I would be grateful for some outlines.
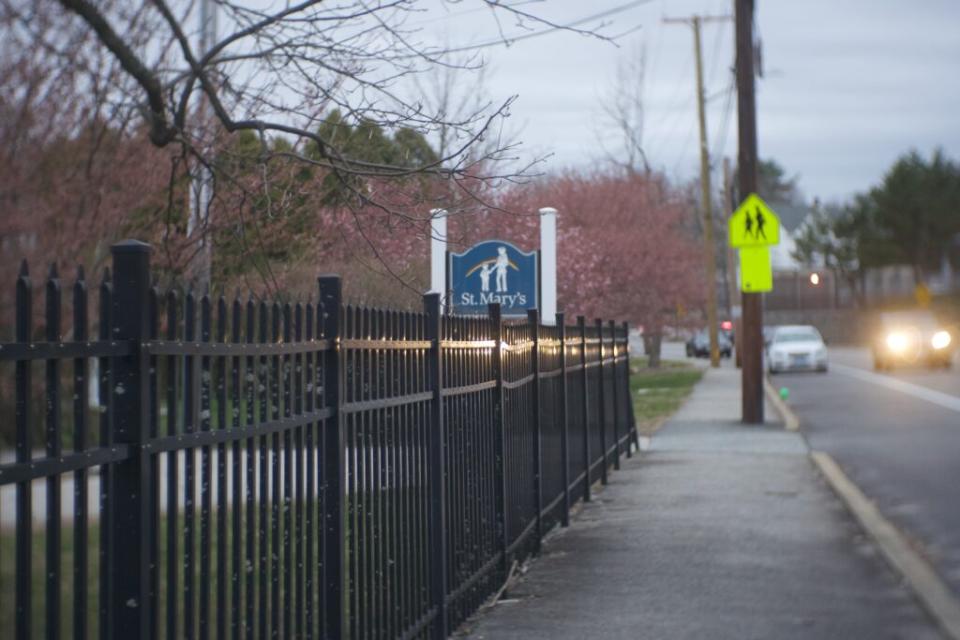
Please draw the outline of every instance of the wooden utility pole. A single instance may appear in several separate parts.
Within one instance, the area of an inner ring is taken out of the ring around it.
[[[741,199],[757,191],[757,164],[758,160],[755,91],[753,34],[754,0],[735,0],[736,50],[736,72],[738,103],[738,163],[739,195]],[[762,358],[763,341],[762,336],[762,294],[742,292],[742,336],[737,336],[742,342],[742,421],[751,424],[764,423],[763,367]]]
[[[696,85],[699,129],[701,176],[701,205],[703,209],[704,239],[704,260],[707,283],[707,317],[711,366],[719,367],[720,362],[718,334],[716,282],[716,264],[713,233],[713,220],[711,198],[709,151],[707,140],[705,105],[705,97],[702,68],[701,33],[700,25],[704,22],[717,22],[729,20],[730,16],[703,16],[695,15],[689,18],[663,18],[665,24],[686,24],[691,26],[693,31],[696,69]]]
[[[737,264],[738,258],[737,253],[726,241],[726,260],[727,274],[726,278],[730,317],[734,327],[734,342],[735,360],[737,367],[741,366],[742,330],[742,324],[741,320],[742,308],[739,298],[739,289],[737,281]],[[735,208],[732,193],[732,176],[729,158],[723,157],[723,215],[726,222],[725,226],[729,225],[729,220]]]

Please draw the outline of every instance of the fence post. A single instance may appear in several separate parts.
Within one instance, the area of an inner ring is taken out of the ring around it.
[[[595,321],[598,343],[598,373],[599,381],[598,414],[600,434],[601,450],[601,484],[605,486],[608,482],[608,471],[606,434],[605,431],[605,391],[604,368],[603,364],[604,356],[603,323],[601,319],[596,318]]]
[[[150,246],[134,239],[112,245],[114,284],[112,307],[115,340],[130,342],[133,348],[129,355],[112,357],[110,387],[114,407],[112,426],[114,443],[129,445],[129,455],[114,466],[114,498],[108,501],[115,511],[109,521],[112,528],[108,565],[114,576],[114,600],[108,604],[112,633],[119,637],[151,638],[153,631],[150,627],[150,566],[157,560],[150,557],[152,531],[151,526],[151,497],[150,454],[143,449],[149,440],[149,361],[141,352],[141,344],[149,336]]]
[[[534,467],[534,492],[536,553],[540,551],[543,531],[542,530],[542,431],[540,406],[541,394],[541,386],[539,348],[539,313],[537,309],[529,309],[528,314],[528,323],[530,327],[532,341],[531,356],[533,375],[532,421],[534,429],[533,463]]]
[[[565,316],[564,312],[557,312],[556,319],[560,349],[560,421],[561,443],[561,458],[562,462],[561,475],[563,487],[563,510],[561,516],[561,526],[565,527],[569,526],[570,497],[569,476],[568,410],[567,403],[567,373]]]
[[[585,475],[583,500],[588,503],[591,499],[591,492],[590,469],[591,465],[589,421],[589,390],[586,351],[586,323],[584,315],[577,315],[577,324],[581,347],[580,351],[581,379],[582,411],[581,415],[583,438],[583,458]]]
[[[615,452],[614,466],[615,470],[620,470],[621,443],[620,424],[620,409],[618,405],[619,400],[618,393],[618,380],[619,376],[618,372],[617,355],[618,351],[615,322],[610,319],[609,324],[611,338],[612,352],[612,361],[611,365],[612,369],[612,389],[613,425]]]
[[[429,506],[430,574],[430,597],[437,614],[433,621],[431,637],[437,640],[443,640],[447,637],[448,623],[447,596],[446,491],[445,449],[442,396],[442,368],[441,293],[428,293],[423,298],[424,310],[426,317],[427,339],[432,343],[427,361],[427,387],[432,393],[430,408],[429,472],[430,500]]]
[[[624,422],[629,436],[626,448],[627,457],[631,458],[633,454],[632,444],[636,444],[637,437],[633,415],[633,400],[630,389],[630,358],[629,325],[625,320],[622,324],[624,339],[624,365],[623,363],[624,374],[623,387],[625,395],[625,409]]]
[[[323,430],[323,500],[325,533],[323,559],[325,580],[324,584],[328,629],[321,637],[349,638],[347,601],[348,585],[345,536],[346,502],[344,421],[340,409],[343,402],[341,379],[341,365],[342,351],[340,345],[342,305],[342,285],[340,277],[335,275],[325,275],[318,278],[318,311],[323,338],[329,341],[330,347],[323,355],[324,384],[323,395],[324,406],[333,412]]]
[[[494,399],[495,423],[495,477],[498,483],[496,494],[496,512],[500,539],[501,565],[503,581],[508,579],[511,567],[508,550],[509,546],[508,516],[507,511],[506,448],[505,417],[504,413],[503,339],[503,327],[500,303],[492,303],[487,306],[490,321],[491,337],[493,343],[492,362],[492,376],[495,382]]]

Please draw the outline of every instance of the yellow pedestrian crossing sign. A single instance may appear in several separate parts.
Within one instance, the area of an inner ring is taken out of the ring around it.
[[[736,248],[751,247],[762,247],[779,244],[780,222],[776,215],[757,194],[751,193],[730,217],[728,225],[729,246]]]

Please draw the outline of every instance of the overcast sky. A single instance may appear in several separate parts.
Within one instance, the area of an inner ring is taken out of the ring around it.
[[[926,155],[938,145],[960,160],[960,3],[956,0],[757,0],[757,33],[762,40],[765,77],[757,81],[760,156],[775,159],[798,177],[803,193],[829,201],[843,199],[876,183],[898,155],[914,147]],[[616,149],[616,139],[603,131],[600,104],[613,81],[618,58],[645,47],[647,61],[645,88],[645,147],[652,164],[674,178],[691,178],[698,170],[692,31],[684,26],[661,24],[662,16],[719,15],[732,13],[734,0],[592,0],[553,0],[524,4],[524,8],[564,24],[610,9],[635,5],[606,19],[610,36],[637,29],[618,41],[620,46],[562,31],[502,46],[487,47],[481,50],[490,67],[486,86],[494,98],[519,94],[510,119],[528,154],[553,153],[546,170],[594,164],[604,158],[600,137],[608,149]],[[706,92],[711,98],[708,113],[709,144],[716,168],[721,155],[736,157],[736,100],[727,107],[727,91],[732,85],[733,21],[702,27]],[[481,12],[462,13],[470,4],[453,4],[450,17],[423,22],[423,29],[455,46],[497,39],[497,24]],[[507,35],[524,33],[506,21],[502,29]]]

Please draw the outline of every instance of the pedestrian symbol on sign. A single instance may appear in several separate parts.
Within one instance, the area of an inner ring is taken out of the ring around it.
[[[450,303],[457,314],[486,314],[490,303],[499,303],[504,316],[525,316],[527,310],[538,306],[538,275],[537,252],[524,252],[508,242],[500,240],[488,240],[476,244],[465,252],[449,254],[448,287],[450,291]]]
[[[780,223],[775,213],[755,194],[750,194],[731,216],[728,226],[729,245],[734,248],[751,247],[760,247],[779,244],[779,233]]]
[[[758,240],[762,236],[765,241],[767,239],[764,231],[765,219],[761,209],[758,205],[756,208],[756,227],[757,227],[755,236]]]

